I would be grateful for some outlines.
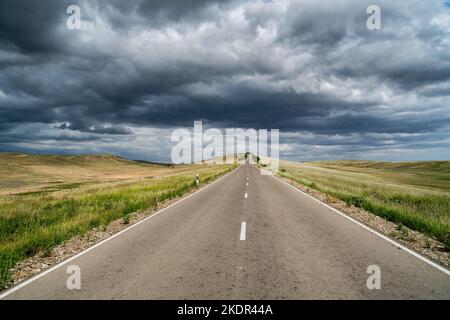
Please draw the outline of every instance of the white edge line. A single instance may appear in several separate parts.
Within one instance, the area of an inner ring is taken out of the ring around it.
[[[172,204],[160,210],[146,218],[134,224],[119,232],[114,234],[98,243],[61,262],[54,266],[22,282],[0,294],[0,300],[28,285],[42,277],[54,271],[64,265],[100,246],[126,232],[136,227],[146,221],[158,215],[168,209],[197,194],[202,191],[206,189],[236,171],[240,166],[235,169],[227,173],[221,177],[200,189],[191,194],[186,196]]]
[[[319,200],[297,188],[291,185],[279,178],[275,176],[274,177],[288,186],[301,193],[321,204],[344,217],[349,220],[372,233],[385,240],[397,247],[403,250],[437,269],[450,276],[450,270],[449,270],[438,264],[421,255],[399,243],[395,241],[362,223],[345,214],[338,210]]]
[[[240,241],[242,241],[246,240],[246,223],[244,220],[241,225]]]

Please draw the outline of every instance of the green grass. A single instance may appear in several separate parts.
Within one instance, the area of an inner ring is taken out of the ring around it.
[[[125,222],[129,221],[131,213],[158,207],[157,204],[180,196],[197,187],[195,181],[195,174],[199,173],[202,183],[206,183],[231,170],[233,166],[221,165],[216,166],[191,166],[190,169],[177,174],[163,177],[138,181],[128,181],[96,183],[88,185],[70,185],[58,191],[54,191],[5,196],[0,198],[0,288],[4,288],[11,280],[9,271],[18,261],[34,255],[39,252],[47,252],[53,247],[76,235],[83,235],[94,227],[105,226],[111,222],[123,217]]]
[[[344,201],[349,205],[360,207],[388,220],[434,237],[445,244],[447,250],[450,250],[450,161],[436,162],[393,163],[362,161],[322,161],[314,163],[305,163],[283,162],[280,175]]]

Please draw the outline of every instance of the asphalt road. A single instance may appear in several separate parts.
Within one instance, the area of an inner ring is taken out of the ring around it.
[[[4,299],[450,299],[450,276],[365,229],[298,191],[274,177],[261,175],[258,169],[249,165],[244,165],[208,187],[121,234],[32,281],[8,294]],[[81,289],[68,290],[66,269],[71,265],[79,265],[81,273]],[[377,265],[380,269],[381,289],[367,289],[367,267]]]

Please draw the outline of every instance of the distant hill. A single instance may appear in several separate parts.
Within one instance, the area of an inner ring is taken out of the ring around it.
[[[341,166],[362,168],[385,169],[417,169],[437,171],[450,172],[450,161],[426,161],[404,162],[383,162],[377,161],[355,160],[337,160],[335,161],[322,161],[308,162],[310,163],[323,166]]]
[[[21,192],[25,190],[33,189],[64,184],[89,182],[94,181],[106,181],[157,175],[171,169],[164,165],[134,161],[112,155],[78,155],[74,156],[56,155],[35,155],[11,153],[0,153],[0,194],[7,192]]]
[[[282,168],[296,168],[301,172],[314,172],[321,175],[337,177],[355,177],[359,181],[373,182],[377,180],[389,183],[399,183],[403,185],[407,185],[437,189],[446,192],[450,192],[450,161],[427,161],[405,162],[389,162],[354,160],[338,160],[334,161],[328,160],[323,161],[307,162],[302,163],[290,161],[281,161]]]

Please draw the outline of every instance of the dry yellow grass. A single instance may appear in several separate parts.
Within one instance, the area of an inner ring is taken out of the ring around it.
[[[210,181],[232,169],[233,165],[196,164],[175,166],[151,164],[132,161],[112,156],[79,156],[75,157],[53,156],[35,156],[11,154],[2,154],[0,158],[0,183],[3,193],[9,195],[0,195],[0,288],[6,285],[10,279],[9,269],[18,261],[41,251],[45,251],[76,235],[81,235],[98,226],[104,226],[117,219],[127,217],[131,213],[157,207],[163,201],[178,197],[197,187],[195,179],[197,173],[203,183]]]
[[[280,175],[347,202],[348,205],[355,205],[398,224],[407,226],[412,229],[432,236],[444,243],[450,251],[450,161],[441,161],[396,163],[365,161],[324,161],[312,163],[299,163],[284,161],[281,165]]]
[[[0,195],[24,193],[29,192],[56,190],[75,187],[81,184],[147,178],[177,174],[190,171],[194,168],[198,168],[198,165],[184,165],[174,166],[133,161],[110,155],[89,155],[71,156],[49,155],[33,155],[6,153],[0,153]]]

